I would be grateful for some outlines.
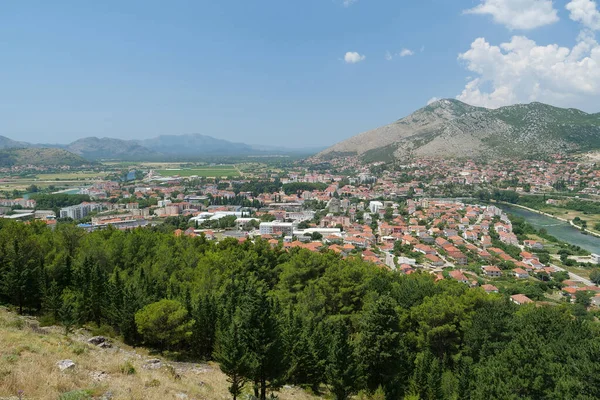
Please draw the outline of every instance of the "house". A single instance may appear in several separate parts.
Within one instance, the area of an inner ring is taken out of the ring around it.
[[[466,255],[459,251],[451,251],[453,252],[448,252],[448,256],[454,260],[455,260],[458,265],[465,265],[468,263],[468,259]]]
[[[431,254],[426,254],[425,257],[430,263],[433,266],[443,266],[445,263],[441,258],[435,255]]]
[[[463,235],[464,239],[468,240],[475,241],[478,239],[478,233],[475,231],[465,231]]]
[[[530,299],[526,296],[522,294],[511,295],[510,299],[512,302],[518,305],[521,305],[529,303],[533,303],[533,300]]]
[[[486,293],[498,293],[498,288],[493,285],[489,284],[485,284],[481,286],[482,289],[486,291]]]
[[[502,276],[502,272],[498,267],[494,266],[482,266],[482,270],[485,275],[489,277],[498,277]]]
[[[401,264],[398,270],[404,274],[408,275],[415,272],[415,269],[411,266],[407,264]]]
[[[544,248],[543,244],[537,241],[533,240],[524,240],[524,242],[523,243],[526,248],[529,248],[535,250],[543,250]]]
[[[422,244],[418,244],[414,246],[414,251],[416,251],[426,255],[434,255],[438,253],[434,250],[434,249],[429,246]]]
[[[521,268],[514,268],[512,272],[514,273],[515,277],[516,277],[520,279],[525,279],[529,277],[528,272]]]
[[[449,272],[450,277],[460,282],[467,284],[469,283],[469,281],[463,273],[462,271],[458,270],[454,270]]]

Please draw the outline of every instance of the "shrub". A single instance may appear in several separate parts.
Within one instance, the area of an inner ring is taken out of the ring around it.
[[[89,390],[85,389],[87,390],[76,390],[64,393],[59,397],[59,400],[85,400],[92,399],[93,391]]]
[[[152,379],[152,380],[145,383],[145,387],[147,388],[152,387],[156,387],[160,386],[160,381],[156,379]]]
[[[136,373],[135,367],[134,367],[130,361],[127,361],[119,367],[119,370],[122,374],[127,375],[132,375]]]

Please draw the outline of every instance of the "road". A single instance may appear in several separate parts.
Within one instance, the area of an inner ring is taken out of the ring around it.
[[[567,271],[571,280],[583,283],[586,286],[596,286],[593,282],[588,279],[585,278],[573,273],[568,271],[563,268],[560,267],[553,264],[549,265],[559,271]]]

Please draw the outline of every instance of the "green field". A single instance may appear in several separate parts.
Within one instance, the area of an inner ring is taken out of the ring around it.
[[[183,177],[197,176],[200,177],[226,177],[230,176],[235,177],[241,176],[239,172],[234,166],[220,165],[221,166],[207,167],[172,169],[168,169],[156,170],[157,173],[164,177],[175,176],[177,175]]]
[[[91,179],[100,179],[104,178],[107,174],[107,172],[82,171],[78,172],[53,173],[45,174],[40,174],[36,176],[40,180],[68,180]]]

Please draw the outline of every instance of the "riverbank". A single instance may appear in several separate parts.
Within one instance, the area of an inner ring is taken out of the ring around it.
[[[545,216],[551,218],[555,219],[559,221],[568,223],[574,228],[596,237],[600,238],[600,234],[599,234],[588,229],[582,229],[579,225],[574,224],[572,220],[561,218],[551,214],[522,205],[493,200],[491,201],[500,204],[504,204],[512,207],[516,207]]]

